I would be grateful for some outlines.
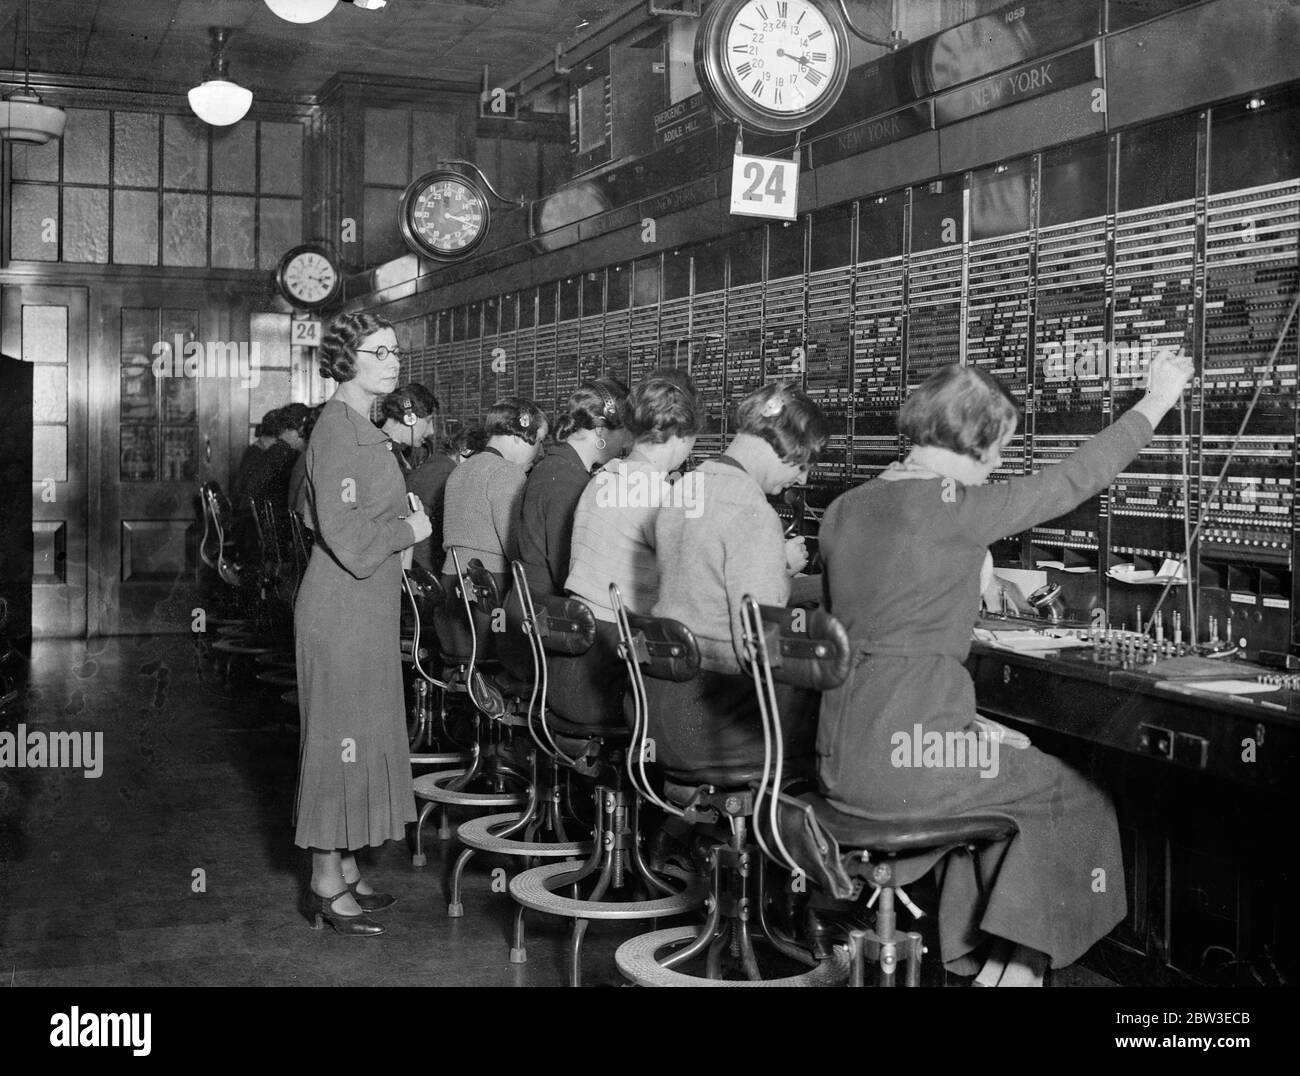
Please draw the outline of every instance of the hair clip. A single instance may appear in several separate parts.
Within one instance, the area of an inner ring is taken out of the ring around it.
[[[778,393],[768,400],[763,406],[760,412],[761,416],[770,418],[776,416],[782,411],[784,404],[784,398]]]
[[[531,423],[531,418],[527,411],[521,411],[518,418],[518,423],[521,429],[528,429]]]

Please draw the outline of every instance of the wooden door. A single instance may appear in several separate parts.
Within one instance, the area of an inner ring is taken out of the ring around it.
[[[88,454],[88,304],[86,288],[25,285],[6,285],[0,292],[0,345],[5,352],[33,364],[33,458],[32,462],[33,538],[32,627],[35,638],[86,637],[90,595],[94,589],[93,570],[87,561],[88,511],[94,485],[93,454]]]
[[[188,632],[194,610],[198,605],[196,575],[202,518],[197,489],[208,478],[226,482],[232,397],[246,394],[248,351],[247,314],[242,309],[213,304],[201,290],[164,287],[155,284],[104,288],[101,294],[99,356],[95,371],[97,408],[96,442],[103,447],[96,523],[99,595],[91,616],[91,634]]]

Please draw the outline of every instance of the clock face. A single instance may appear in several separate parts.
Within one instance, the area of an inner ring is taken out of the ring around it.
[[[291,302],[302,308],[313,309],[327,305],[338,293],[341,286],[341,277],[338,265],[326,251],[316,247],[306,246],[290,250],[281,262],[278,272],[278,280],[281,290]]]
[[[701,23],[696,39],[696,67],[702,86],[708,91],[716,106],[743,126],[771,134],[789,133],[813,124],[833,108],[845,86],[848,70],[848,40],[843,21],[829,0],[718,0]]]
[[[432,173],[418,180],[406,191],[400,212],[403,236],[412,248],[428,257],[446,259],[462,257],[476,249],[486,237],[490,220],[488,203],[481,191],[466,177],[458,173],[445,171]]]
[[[838,44],[827,17],[816,7],[798,0],[749,0],[733,15],[725,36],[726,74],[737,89],[757,105],[782,114],[799,115],[812,109],[832,87],[831,75],[836,68]]]

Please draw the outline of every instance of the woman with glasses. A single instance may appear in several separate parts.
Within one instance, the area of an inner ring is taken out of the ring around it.
[[[374,402],[398,385],[399,363],[395,332],[387,321],[368,313],[348,313],[333,320],[320,346],[320,372],[339,384],[320,415],[307,448],[309,512],[317,538],[298,595],[295,611],[295,637],[301,728],[295,843],[312,851],[312,877],[304,908],[315,929],[327,922],[341,935],[368,936],[385,932],[367,913],[392,906],[394,897],[374,891],[361,876],[354,854],[357,849],[404,838],[406,822],[416,820],[404,710],[400,646],[401,552],[431,533],[425,513],[408,509],[404,479],[385,436],[368,417]]]
[[[654,539],[659,569],[659,593],[651,615],[678,620],[694,632],[701,655],[701,672],[694,682],[646,681],[652,711],[662,719],[652,726],[658,762],[681,777],[718,767],[761,768],[764,755],[763,729],[746,660],[740,618],[742,598],[751,594],[760,604],[782,606],[790,600],[792,577],[806,566],[808,557],[802,538],[785,539],[779,516],[766,500],[803,481],[827,440],[828,424],[820,410],[802,391],[776,381],[750,393],[738,406],[739,431],[723,455],[706,461],[681,479],[682,493],[656,514]],[[789,758],[811,760],[815,729],[815,696],[791,691],[781,700]]]

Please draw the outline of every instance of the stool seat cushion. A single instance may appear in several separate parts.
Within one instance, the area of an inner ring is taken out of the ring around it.
[[[924,818],[899,821],[884,821],[841,812],[815,792],[798,797],[811,805],[818,821],[845,849],[869,850],[880,856],[926,851],[970,843],[1000,840],[1013,835],[1018,830],[1015,822],[1003,814],[975,814],[953,817]]]
[[[762,766],[746,765],[742,766],[701,766],[690,769],[663,766],[665,797],[679,806],[689,801],[699,786],[709,785],[720,791],[746,791],[762,778]],[[810,756],[796,758],[786,758],[784,762],[784,777],[788,779],[798,777],[812,777],[815,771],[815,759]]]

